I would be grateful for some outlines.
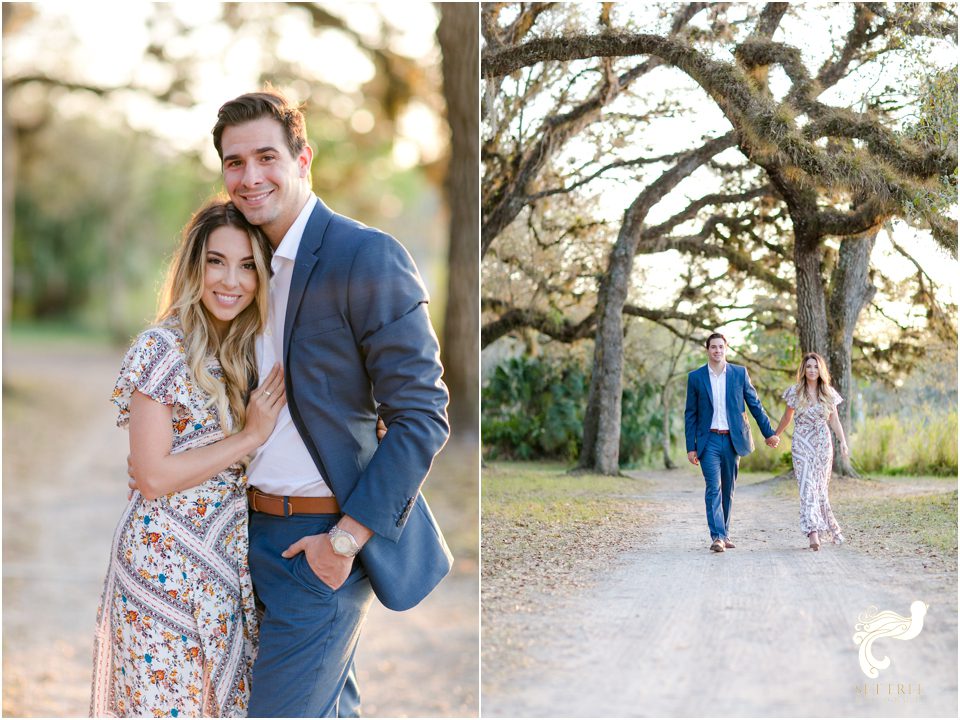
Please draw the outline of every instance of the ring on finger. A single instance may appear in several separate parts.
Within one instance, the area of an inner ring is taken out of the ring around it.
[[[270,397],[272,393],[269,391],[265,390],[264,393],[267,397]]]

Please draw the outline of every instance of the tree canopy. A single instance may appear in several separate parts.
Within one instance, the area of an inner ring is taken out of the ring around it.
[[[955,303],[930,286],[921,264],[901,299],[923,307],[928,320],[902,322],[892,339],[860,322],[864,315],[890,316],[889,308],[875,302],[887,265],[871,261],[878,233],[906,221],[919,230],[884,237],[885,250],[928,262],[938,251],[956,258],[956,102],[944,102],[955,73],[955,6],[860,3],[811,5],[712,3],[568,6],[535,3],[491,6],[485,13],[482,74],[485,79],[483,163],[484,343],[528,327],[565,342],[594,337],[593,384],[581,465],[615,472],[625,314],[645,317],[685,337],[703,338],[708,331],[737,321],[772,331],[795,331],[799,348],[829,356],[844,392],[854,355],[886,370],[921,354],[923,333],[955,334]],[[796,46],[789,39],[811,36],[814,27],[827,41]],[[616,216],[605,196],[621,198],[622,219]],[[657,257],[669,249],[682,255],[668,264]],[[673,284],[649,275],[671,274]]]

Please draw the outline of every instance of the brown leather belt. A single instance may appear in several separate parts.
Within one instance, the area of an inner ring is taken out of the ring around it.
[[[280,496],[264,493],[254,488],[248,488],[247,495],[250,509],[254,511],[284,517],[296,514],[335,514],[341,512],[335,497],[300,497]]]
[[[722,435],[729,435],[731,431],[727,430],[711,429],[710,432]]]

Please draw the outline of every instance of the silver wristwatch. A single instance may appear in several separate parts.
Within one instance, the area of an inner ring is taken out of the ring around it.
[[[336,554],[346,557],[354,557],[359,553],[360,547],[355,537],[349,532],[335,525],[328,531],[333,550]]]

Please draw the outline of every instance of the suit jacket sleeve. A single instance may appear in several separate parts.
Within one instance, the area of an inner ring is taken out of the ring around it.
[[[349,496],[341,505],[343,511],[378,534],[394,541],[398,540],[434,457],[444,445],[449,433],[446,411],[448,393],[441,379],[439,345],[427,312],[428,295],[411,257],[395,239],[378,231],[370,230],[370,235],[361,243],[350,270],[348,285],[348,320],[356,343],[360,350],[378,408],[388,430]]]
[[[775,432],[764,409],[756,391],[751,382],[746,368],[744,368],[744,396],[746,404],[758,425],[764,438],[770,438]]]
[[[691,371],[688,375],[687,381],[686,402],[684,415],[685,421],[685,437],[686,449],[688,453],[697,449],[696,443],[697,399],[697,393],[694,380],[694,375]]]

